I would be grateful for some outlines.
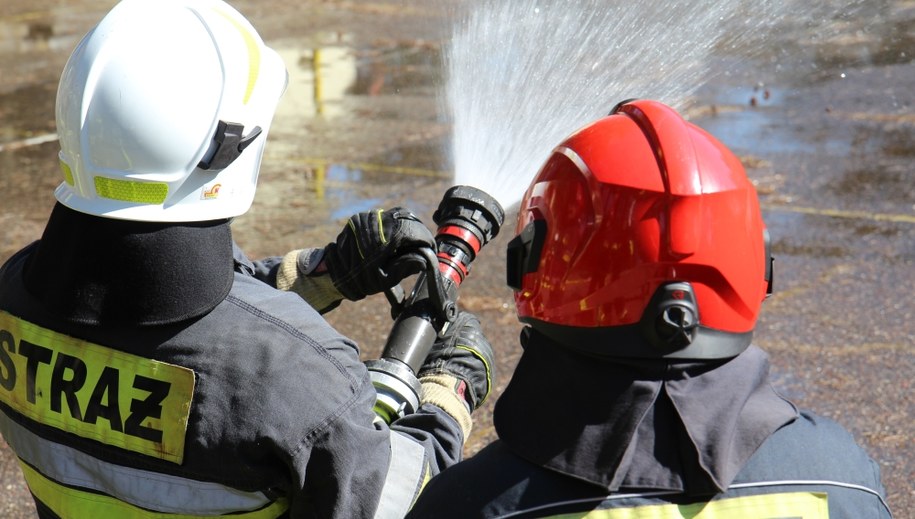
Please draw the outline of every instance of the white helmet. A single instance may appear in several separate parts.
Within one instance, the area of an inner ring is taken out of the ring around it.
[[[237,11],[220,0],[123,0],[80,42],[65,67],[59,84],[56,115],[61,148],[60,160],[65,180],[54,192],[59,202],[77,211],[110,218],[154,222],[186,222],[229,218],[245,213],[253,201],[261,159],[271,121],[287,83],[286,69],[278,54],[266,46],[251,24]]]

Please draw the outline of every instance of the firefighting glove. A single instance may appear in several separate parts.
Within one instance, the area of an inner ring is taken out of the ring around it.
[[[400,207],[392,209],[358,213],[351,217],[335,241],[324,248],[324,259],[335,288],[348,300],[357,301],[368,295],[376,294],[394,286],[405,278],[422,270],[426,266],[426,261],[420,251],[425,248],[435,251],[436,246],[433,234],[412,212]]]
[[[324,248],[310,248],[290,251],[283,258],[277,271],[276,283],[277,289],[295,292],[314,308],[323,314],[337,307],[343,299],[342,295],[334,285],[332,280],[323,264]]]
[[[468,437],[472,423],[469,415],[484,402],[491,392],[495,379],[495,367],[493,350],[481,327],[479,319],[473,314],[468,312],[460,312],[457,317],[435,342],[418,374],[423,393],[422,402],[435,404],[457,420],[463,430],[465,439]]]

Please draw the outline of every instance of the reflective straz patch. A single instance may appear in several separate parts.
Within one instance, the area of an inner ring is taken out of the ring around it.
[[[135,452],[180,464],[183,460],[185,436],[195,382],[194,372],[190,369],[122,352],[46,329],[0,311],[0,401],[31,420],[83,437]]]

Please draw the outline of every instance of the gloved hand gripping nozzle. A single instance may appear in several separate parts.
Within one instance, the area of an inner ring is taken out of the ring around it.
[[[435,238],[436,251],[425,250],[420,253],[426,260],[426,268],[420,273],[410,296],[405,299],[397,292],[398,286],[386,291],[395,321],[380,359],[365,362],[378,395],[375,412],[389,423],[398,417],[415,412],[419,408],[421,390],[416,375],[421,369],[435,342],[447,332],[447,328],[458,317],[457,300],[459,286],[470,273],[471,264],[483,246],[496,236],[504,220],[504,211],[497,201],[481,190],[467,186],[454,186],[447,191],[433,216],[438,228]]]

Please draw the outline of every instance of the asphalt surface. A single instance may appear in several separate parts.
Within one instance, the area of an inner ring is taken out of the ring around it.
[[[776,257],[775,293],[764,305],[754,341],[771,354],[774,386],[796,403],[843,423],[881,467],[889,501],[897,517],[911,517],[915,504],[915,403],[911,397],[915,360],[915,318],[910,301],[915,288],[915,111],[915,2],[875,0],[843,12],[843,2],[819,2],[816,23],[786,22],[762,39],[752,61],[739,62],[724,48],[713,65],[723,72],[698,90],[688,112],[691,118],[730,146],[742,159],[760,194]],[[334,238],[346,216],[361,209],[406,205],[428,222],[443,193],[453,183],[447,152],[451,126],[438,112],[442,84],[441,47],[451,28],[450,8],[470,2],[433,2],[245,0],[234,3],[286,59],[291,82],[271,134],[254,207],[232,225],[236,239],[253,258],[281,254],[296,247],[322,245]],[[0,261],[39,236],[54,201],[52,191],[59,182],[53,103],[60,70],[78,40],[114,1],[7,0],[0,5],[0,133]],[[500,376],[496,394],[506,385],[520,352],[511,293],[504,285],[504,249],[513,232],[510,210],[503,232],[481,253],[461,291],[460,306],[478,314],[497,351]],[[379,295],[359,303],[346,303],[328,316],[333,325],[360,343],[365,358],[377,357],[391,326],[385,299]],[[14,457],[0,440],[0,518],[33,517],[34,509]],[[491,423],[492,400],[475,414],[475,427],[465,452],[470,455],[495,436]]]

